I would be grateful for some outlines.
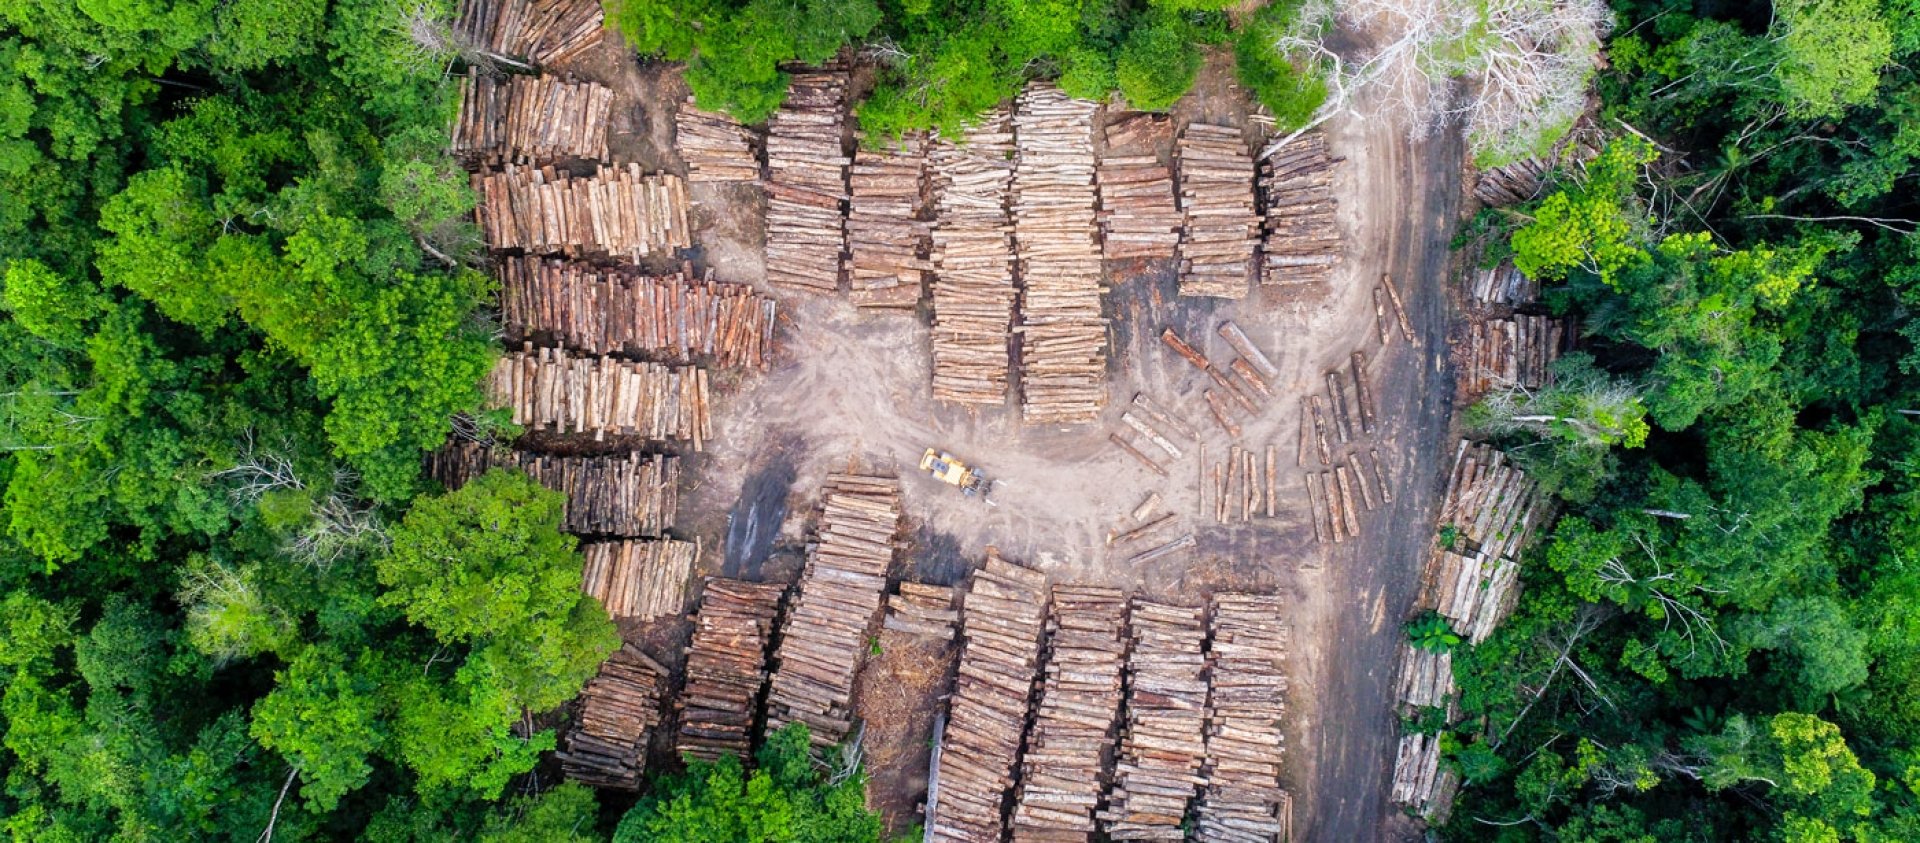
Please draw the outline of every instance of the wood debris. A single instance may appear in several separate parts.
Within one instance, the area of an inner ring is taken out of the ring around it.
[[[1181,207],[1184,219],[1179,251],[1180,260],[1179,293],[1184,296],[1203,296],[1239,299],[1248,294],[1254,269],[1257,220],[1254,191],[1254,161],[1238,128],[1195,123],[1188,125],[1177,143]]]
[[[630,537],[660,537],[671,524],[676,513],[679,458],[665,455],[645,456],[635,453],[614,457],[575,457],[540,455],[487,447],[473,443],[459,443],[429,454],[427,475],[450,489],[459,487],[494,467],[518,468],[544,487],[564,493],[568,499],[563,512],[563,529],[576,534]]]
[[[767,649],[786,588],[779,583],[756,583],[733,579],[707,578],[687,654],[685,680],[675,704],[679,723],[674,753],[710,761],[729,754],[744,759],[748,753],[755,710],[767,679]]]
[[[697,543],[672,540],[590,542],[581,546],[585,561],[582,590],[599,600],[613,620],[628,619],[643,622],[666,616],[677,616],[683,612],[688,583],[698,559],[699,547]]]
[[[507,164],[550,164],[574,160],[609,161],[607,135],[613,97],[611,88],[589,81],[570,81],[562,77],[513,75],[501,79],[471,67],[461,86],[461,105],[452,130],[451,153],[470,169]]]
[[[769,176],[765,260],[768,281],[780,287],[832,294],[838,290],[845,236],[844,204],[848,198],[848,165],[842,135],[846,112],[846,73],[830,71],[807,71],[792,74],[786,100],[769,120],[766,145]]]
[[[1207,701],[1204,648],[1206,634],[1201,611],[1137,600],[1132,603],[1125,723],[1113,780],[1099,815],[1108,838],[1116,840],[1184,840],[1189,804],[1205,780],[1200,774],[1203,760]]]
[[[1040,644],[1046,609],[1046,576],[1004,560],[990,547],[983,567],[975,571],[963,601],[961,658],[940,747],[938,775],[939,799],[927,821],[927,839],[932,842],[996,843],[1003,837],[1005,802],[1014,782],[1015,767],[1039,666]]]
[[[729,115],[698,109],[693,97],[688,97],[676,110],[674,147],[688,167],[688,182],[758,182],[761,176],[761,167],[752,147],[753,133]]]
[[[815,541],[800,579],[799,590],[784,620],[767,702],[767,730],[774,731],[792,722],[806,723],[815,746],[832,746],[842,741],[851,729],[853,683],[869,647],[868,637],[879,609],[901,516],[898,478],[844,473],[830,475],[824,490]]]
[[[1010,381],[1009,339],[1018,292],[1013,275],[1012,228],[1006,205],[1012,174],[1012,135],[1007,112],[999,107],[980,118],[958,143],[942,137],[934,141],[931,157],[937,199],[932,245],[936,276],[932,289],[932,395],[937,399],[964,404],[1000,406],[1006,402]]]
[[[1176,202],[1171,169],[1161,162],[1160,149],[1170,137],[1170,121],[1163,115],[1137,113],[1106,126],[1106,154],[1099,159],[1097,174],[1104,253],[1107,260],[1172,257],[1176,251],[1184,218]]]
[[[1569,335],[1567,320],[1542,315],[1516,314],[1510,318],[1480,319],[1471,320],[1466,352],[1469,358],[1463,372],[1463,396],[1470,399],[1499,388],[1518,387],[1528,390],[1536,390],[1551,383],[1553,365],[1561,355]]]
[[[636,259],[665,254],[691,246],[685,180],[670,174],[644,175],[637,163],[608,168],[591,177],[573,177],[565,169],[506,166],[500,171],[475,174],[474,189],[480,197],[475,216],[489,246],[497,250],[522,250],[531,254]]]
[[[703,363],[722,368],[765,368],[771,363],[777,308],[774,300],[743,285],[694,280],[689,269],[665,276],[642,274],[629,268],[601,268],[574,262],[523,257],[502,262],[500,302],[506,341],[553,343],[578,353],[634,356],[667,363]]]
[[[849,210],[846,226],[847,248],[846,273],[854,305],[864,308],[912,310],[922,298],[925,272],[932,268],[927,254],[931,225],[920,218],[927,154],[924,137],[909,134],[895,146],[875,150],[864,145],[857,151],[852,168]]]
[[[469,45],[487,59],[521,69],[566,62],[600,43],[604,22],[604,8],[600,0],[460,0],[453,26],[453,37],[460,44]]]
[[[636,791],[645,766],[646,750],[652,729],[660,722],[660,697],[670,672],[630,643],[625,643],[601,665],[598,673],[582,690],[578,715],[567,734],[564,749],[556,753],[564,777],[596,787]]]
[[[1315,130],[1300,136],[1264,160],[1262,186],[1265,202],[1262,284],[1299,284],[1328,280],[1343,258],[1343,241],[1336,219],[1337,202],[1332,195],[1333,168],[1344,159],[1330,157],[1325,134]]]
[[[1011,202],[1021,284],[1020,311],[1020,387],[1022,419],[1030,425],[1091,422],[1106,402],[1107,321],[1102,315],[1101,248],[1098,240],[1091,127],[1098,103],[1070,98],[1050,85],[1033,83],[1019,96],[1014,120],[1017,151]]]
[[[625,361],[610,357],[575,357],[554,349],[536,349],[528,342],[521,351],[504,355],[497,362],[485,385],[489,404],[510,409],[512,423],[526,428],[572,434],[591,433],[596,441],[610,434],[659,441],[688,441],[697,452],[712,437],[709,378],[705,370],[692,366],[671,367],[655,363]]]
[[[1052,588],[1044,679],[1021,761],[1021,776],[1011,821],[1013,843],[1091,840],[1096,828],[1093,815],[1104,789],[1106,763],[1111,749],[1122,696],[1122,672],[1126,651],[1126,597],[1120,590],[1099,587],[1057,585]]]
[[[1283,607],[1278,596],[1219,592],[1213,598],[1212,633],[1208,652],[1209,704],[1206,744],[1205,784],[1197,808],[1194,840],[1230,843],[1265,841],[1276,843],[1290,839],[1289,795],[1278,783],[1284,747],[1283,728],[1289,684],[1285,664],[1290,648],[1291,628],[1279,621]]]

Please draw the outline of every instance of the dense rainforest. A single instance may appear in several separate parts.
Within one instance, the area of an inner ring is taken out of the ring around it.
[[[555,734],[534,717],[573,696],[618,638],[597,603],[579,593],[581,561],[559,526],[559,498],[517,474],[496,473],[450,494],[423,481],[419,456],[452,436],[487,436],[503,423],[479,408],[494,329],[466,176],[446,155],[457,73],[477,58],[453,37],[450,0],[0,0],[0,686],[0,827],[17,840],[877,840],[856,776],[822,775],[795,732],[771,737],[751,768],[729,761],[662,777],[633,810],[538,773]],[[1468,415],[1564,497],[1566,516],[1529,562],[1520,612],[1487,644],[1461,652],[1465,718],[1440,723],[1468,785],[1444,834],[1462,840],[1920,840],[1920,570],[1919,428],[1920,322],[1914,162],[1920,155],[1920,5],[1911,0],[1655,3],[1620,0],[1603,72],[1567,77],[1598,88],[1597,129],[1615,140],[1591,166],[1569,169],[1540,202],[1481,217],[1467,239],[1545,279],[1554,308],[1579,316],[1585,335],[1554,390],[1493,400]],[[1349,109],[1372,64],[1335,65],[1326,3],[1277,2],[1228,14],[1221,0],[622,0],[609,17],[641,53],[688,62],[688,82],[703,104],[762,120],[784,95],[783,61],[823,61],[851,44],[882,70],[859,118],[872,135],[958,125],[1039,75],[1074,93],[1162,109],[1191,87],[1207,50],[1233,55],[1240,81],[1287,127]],[[1486,27],[1402,39],[1420,71],[1442,81],[1489,68]],[[1488,124],[1467,126],[1483,164],[1540,148],[1570,128],[1557,110],[1506,148]],[[1475,13],[1516,3],[1420,2]]]

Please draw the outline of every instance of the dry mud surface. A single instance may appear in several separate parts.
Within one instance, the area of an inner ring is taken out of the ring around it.
[[[1294,792],[1296,839],[1316,841],[1396,840],[1417,837],[1417,829],[1386,802],[1395,733],[1390,694],[1402,624],[1414,596],[1442,479],[1452,387],[1447,365],[1447,240],[1460,209],[1462,149],[1452,132],[1417,140],[1397,121],[1342,117],[1326,125],[1333,152],[1345,158],[1335,185],[1348,254],[1330,285],[1259,290],[1241,302],[1177,298],[1171,261],[1110,271],[1110,405],[1098,424],[1061,428],[1024,426],[1015,405],[971,412],[931,400],[926,313],[861,314],[841,299],[774,291],[782,301],[778,361],[768,372],[740,375],[716,402],[716,439],[690,459],[677,532],[704,543],[701,573],[776,579],[795,575],[811,508],[826,473],[848,465],[901,475],[912,546],[901,556],[901,577],[940,584],[960,583],[989,545],[1061,582],[1106,584],[1169,602],[1196,605],[1215,589],[1258,589],[1287,595],[1295,643],[1286,784]],[[1363,536],[1338,545],[1316,543],[1296,455],[1304,396],[1324,389],[1323,373],[1345,365],[1354,350],[1367,354],[1380,425],[1370,442],[1392,473],[1393,502],[1361,516]],[[1279,450],[1278,517],[1219,526],[1200,506],[1201,463],[1191,446],[1160,478],[1107,441],[1133,394],[1143,392],[1199,430],[1209,462],[1224,456],[1230,444]],[[896,827],[909,823],[925,783],[926,731],[944,685],[923,675],[946,655],[888,646],[862,679],[862,711],[889,721],[868,747],[875,803]],[[1236,322],[1281,368],[1273,398],[1231,439],[1211,420],[1201,395],[1209,380],[1157,340],[1168,325],[1219,362],[1234,356],[1215,330],[1224,319]],[[752,187],[696,185],[696,269],[764,288],[762,205]],[[621,92],[614,147],[643,165],[685,172],[671,153],[671,108],[685,93],[674,68],[628,61],[593,67]],[[1142,566],[1128,560],[1146,547],[1111,548],[1108,536],[1135,525],[1129,511],[1155,493],[1195,531],[1199,547]],[[1247,103],[1217,56],[1174,118],[1246,124]],[[949,450],[998,479],[990,506],[916,472],[917,460],[928,446]],[[1385,275],[1401,290],[1417,340],[1394,336],[1383,349],[1376,331],[1372,288]],[[661,630],[634,630],[658,641]]]

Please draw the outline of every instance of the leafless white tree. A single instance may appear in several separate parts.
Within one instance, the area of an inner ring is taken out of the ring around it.
[[[1364,98],[1377,115],[1402,114],[1417,135],[1454,123],[1461,125],[1477,160],[1496,164],[1518,159],[1539,150],[1570,128],[1585,108],[1587,81],[1594,69],[1600,41],[1612,22],[1604,0],[1342,0],[1336,13],[1328,0],[1312,0],[1273,46],[1285,55],[1326,68],[1330,97],[1308,125],[1271,143],[1262,157],[1340,112],[1353,113]],[[1328,44],[1337,23],[1377,45],[1361,53],[1345,57]]]

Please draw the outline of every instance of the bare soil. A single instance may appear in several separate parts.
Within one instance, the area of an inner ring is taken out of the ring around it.
[[[716,401],[716,437],[703,454],[689,454],[677,533],[704,543],[700,573],[790,580],[798,570],[811,505],[826,472],[852,465],[901,475],[912,547],[899,564],[901,577],[943,584],[958,583],[989,546],[1060,581],[1112,585],[1167,602],[1196,605],[1216,589],[1256,589],[1288,594],[1295,641],[1287,784],[1294,794],[1297,839],[1314,841],[1415,840],[1419,831],[1385,800],[1396,735],[1390,695],[1402,625],[1412,603],[1440,491],[1453,389],[1447,358],[1447,241],[1462,202],[1460,142],[1452,132],[1415,140],[1399,120],[1339,118],[1325,126],[1334,153],[1347,159],[1335,183],[1348,257],[1329,285],[1260,289],[1242,301],[1178,298],[1171,260],[1129,265],[1110,278],[1110,405],[1098,424],[1063,428],[1024,426],[1014,405],[974,412],[934,402],[929,395],[929,334],[925,314],[860,314],[842,299],[781,293],[780,351],[770,372],[745,375]],[[1296,455],[1303,400],[1356,349],[1367,353],[1381,428],[1368,442],[1389,465],[1395,501],[1362,516],[1363,537],[1339,545],[1316,543]],[[924,788],[926,743],[951,657],[885,638],[861,681],[859,708],[867,720],[871,795],[895,828],[908,826]],[[1163,479],[1106,441],[1135,392],[1172,408],[1203,437],[1207,461],[1219,461],[1231,445],[1280,451],[1279,517],[1219,526],[1201,507],[1202,462],[1191,442]],[[684,173],[671,150],[671,109],[685,94],[677,68],[627,59],[581,71],[616,85],[615,157]],[[1205,410],[1207,378],[1158,341],[1169,325],[1218,362],[1234,356],[1214,330],[1230,318],[1280,366],[1274,399],[1239,421],[1244,435],[1231,441]],[[752,186],[694,185],[697,270],[764,288],[764,202]],[[1129,511],[1155,492],[1196,536],[1198,548],[1144,565],[1129,560],[1146,547],[1113,547],[1108,538],[1135,525]],[[1215,54],[1174,119],[1234,123],[1254,132],[1245,95],[1232,82],[1230,55]],[[997,481],[990,504],[964,496],[915,470],[927,447],[942,448],[976,464]],[[1399,287],[1417,336],[1413,344],[1396,335],[1383,349],[1375,332],[1372,289],[1384,275]],[[677,662],[684,629],[642,631],[655,654]]]

